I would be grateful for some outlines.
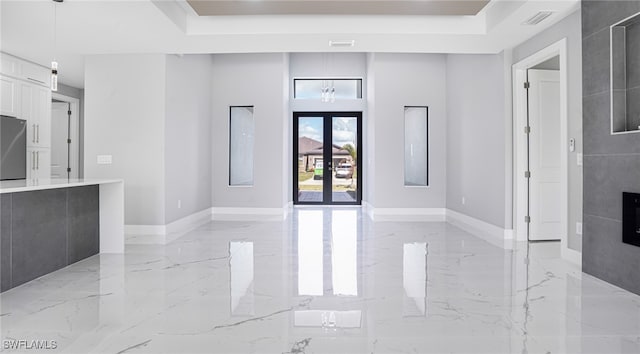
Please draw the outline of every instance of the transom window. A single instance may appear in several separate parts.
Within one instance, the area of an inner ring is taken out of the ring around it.
[[[337,100],[362,99],[362,79],[336,78],[315,78],[311,79],[305,78],[294,79],[294,99],[305,99],[320,100],[325,102]]]

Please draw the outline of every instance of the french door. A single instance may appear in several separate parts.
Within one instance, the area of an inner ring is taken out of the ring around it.
[[[362,125],[362,112],[294,112],[293,136],[293,198],[294,204],[325,204],[360,205],[362,193],[362,141],[361,137]]]

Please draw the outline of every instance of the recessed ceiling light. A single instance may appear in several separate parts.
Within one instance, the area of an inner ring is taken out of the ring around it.
[[[353,47],[355,44],[355,40],[330,40],[329,42],[329,46],[332,47]]]
[[[541,11],[522,23],[522,25],[536,25],[540,23],[547,18],[553,14],[555,12],[549,11]]]

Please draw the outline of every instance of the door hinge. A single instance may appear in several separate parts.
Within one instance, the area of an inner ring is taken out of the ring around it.
[[[530,82],[525,82],[524,84],[524,88],[527,89],[531,88],[530,87]]]
[[[531,217],[529,216],[525,216],[524,219],[525,223],[530,223],[531,221]]]
[[[67,168],[67,172],[71,172],[71,168]]]
[[[527,178],[530,178],[531,176],[531,172],[529,171],[525,171],[524,175],[526,179]]]
[[[71,144],[72,143],[71,139],[67,139],[67,144]]]
[[[525,134],[529,134],[531,131],[531,130],[530,126],[526,126],[525,128],[524,126],[524,132]]]

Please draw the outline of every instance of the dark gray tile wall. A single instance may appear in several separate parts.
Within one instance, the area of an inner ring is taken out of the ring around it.
[[[67,221],[66,215],[67,193],[65,189],[46,190],[29,192],[13,193],[12,200],[12,270],[12,286],[16,286],[61,268],[67,265]]]
[[[625,81],[626,87],[626,112],[627,130],[633,130],[640,129],[640,23],[636,22],[626,27],[625,36],[626,49],[625,52],[626,56],[625,59],[626,77]]]
[[[12,236],[11,231],[11,194],[0,194],[0,291],[5,291],[11,287],[11,240]]]
[[[640,11],[640,3],[636,0],[624,1],[620,0],[612,1],[601,1],[582,0],[582,21],[583,25],[582,29],[583,39],[584,39],[603,29],[607,29],[612,25]]]
[[[4,194],[0,194],[0,290],[4,291],[59,269],[83,259],[99,253],[99,186],[89,186]]]
[[[626,27],[620,26],[615,26],[612,30],[612,57],[611,59],[613,63],[612,67],[613,81],[613,86],[617,91],[618,89],[625,90],[627,89],[626,54]]]
[[[622,242],[621,220],[622,216],[622,191],[640,192],[640,133],[611,135],[610,106],[610,87],[609,26],[640,11],[640,1],[590,1],[582,0],[583,65],[583,116],[584,138],[584,190],[583,233],[583,271],[640,295],[640,248]]]
[[[588,96],[608,92],[610,85],[609,79],[610,75],[609,58],[610,58],[609,41],[609,33],[608,27],[586,38],[583,37],[583,53],[589,53],[589,55],[583,57],[583,96]],[[601,46],[604,42],[608,45],[605,47]],[[583,14],[583,27],[584,25],[584,12]]]
[[[99,199],[95,196],[99,195],[99,186],[94,186],[71,188],[68,191],[68,263],[70,264],[99,253]]]
[[[627,90],[626,100],[626,104],[627,122],[628,130],[633,130],[640,129],[640,86],[633,89]]]
[[[636,21],[634,24],[627,26],[626,33],[626,49],[627,87],[629,89],[640,87],[640,21]]]

